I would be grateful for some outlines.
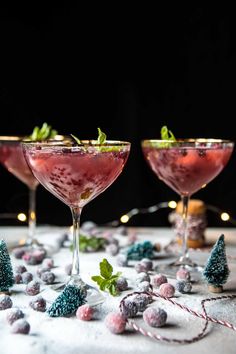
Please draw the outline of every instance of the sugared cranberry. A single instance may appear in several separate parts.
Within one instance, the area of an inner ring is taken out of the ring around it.
[[[123,333],[125,331],[126,323],[126,319],[119,313],[109,313],[105,318],[105,324],[106,326],[112,333],[117,334]]]
[[[31,302],[30,300],[29,306],[36,311],[43,312],[47,311],[46,310],[46,301],[42,296],[38,296],[38,297],[34,299]]]
[[[32,273],[28,272],[25,272],[21,274],[22,278],[22,282],[25,284],[27,284],[31,281],[33,280],[33,276]]]
[[[28,334],[30,330],[30,326],[28,322],[26,320],[22,319],[19,319],[15,321],[12,326],[12,333],[17,334]]]
[[[167,318],[167,314],[165,310],[160,308],[156,308],[150,307],[143,312],[143,318],[146,323],[150,326],[155,327],[161,327],[165,325]]]
[[[53,272],[47,271],[48,272],[43,272],[41,275],[41,280],[46,284],[52,284],[54,282],[55,278],[55,274]]]
[[[12,307],[13,304],[11,299],[9,295],[4,294],[0,294],[0,310],[4,310]]]
[[[7,314],[6,318],[8,323],[11,325],[17,320],[24,317],[24,313],[18,308],[13,308],[15,309],[10,309]]]
[[[88,321],[92,319],[94,312],[94,308],[87,304],[85,304],[79,307],[78,308],[76,312],[76,317],[81,320],[86,321]]]
[[[27,284],[26,289],[26,293],[31,296],[37,295],[40,291],[40,283],[35,280],[33,280]]]

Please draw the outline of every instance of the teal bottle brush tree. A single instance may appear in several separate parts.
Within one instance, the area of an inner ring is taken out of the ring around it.
[[[9,292],[9,288],[13,286],[14,282],[14,277],[10,258],[5,241],[3,240],[4,239],[0,240],[0,294],[1,292],[5,293]]]
[[[213,247],[210,254],[205,267],[203,271],[203,276],[207,282],[209,291],[215,293],[219,293],[223,291],[223,284],[225,284],[227,280],[229,275],[229,271],[225,249],[224,235],[222,234],[217,241]]]

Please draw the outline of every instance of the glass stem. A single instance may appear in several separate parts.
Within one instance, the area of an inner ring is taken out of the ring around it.
[[[79,280],[80,282],[80,278],[79,274],[80,272],[79,263],[79,232],[80,222],[81,208],[72,208],[74,207],[71,208],[73,223],[73,256],[72,261],[71,280],[77,281]]]
[[[28,221],[28,238],[27,243],[31,245],[33,244],[34,240],[36,224],[36,190],[35,188],[31,189],[30,187],[29,192],[29,202]]]
[[[189,258],[188,252],[187,241],[188,234],[187,233],[187,220],[188,212],[189,196],[181,196],[183,208],[182,211],[182,228],[183,232],[182,237],[182,253],[181,260],[185,260]]]

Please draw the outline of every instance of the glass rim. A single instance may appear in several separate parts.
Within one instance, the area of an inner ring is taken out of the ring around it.
[[[42,141],[38,141],[24,140],[23,139],[22,144],[30,146],[57,147],[55,146],[63,147],[74,147],[72,148],[79,147],[97,147],[116,146],[127,146],[131,145],[131,142],[119,140],[108,140],[105,142],[101,144],[97,143],[97,140],[80,140],[82,144],[78,144],[72,137],[66,137],[68,138],[61,140],[53,139]]]
[[[142,139],[141,142],[142,144],[149,143],[168,144],[172,145],[177,144],[184,144],[188,143],[193,145],[197,143],[204,143],[227,144],[232,144],[236,143],[232,140],[223,139],[209,138],[187,138],[185,139],[168,140],[156,139]]]
[[[30,138],[27,138],[27,136],[23,135],[7,135],[5,136],[0,136],[0,143],[16,143],[25,141],[30,141],[32,140],[26,140]],[[55,141],[61,141],[67,137],[65,135],[61,135],[57,134],[52,140]],[[50,139],[46,141],[50,141],[52,139]]]

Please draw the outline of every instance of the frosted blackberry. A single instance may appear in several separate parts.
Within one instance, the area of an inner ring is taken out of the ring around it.
[[[143,312],[143,318],[144,320],[149,326],[154,327],[161,327],[165,325],[167,319],[167,315],[166,311],[160,308],[156,308],[150,307]]]
[[[34,257],[32,253],[28,252],[26,252],[22,257],[23,260],[29,265],[34,265],[38,264],[36,257]]]
[[[17,320],[22,318],[24,317],[24,313],[18,308],[13,308],[15,309],[10,309],[7,314],[6,318],[8,323],[11,325]]]
[[[65,267],[65,272],[67,275],[71,275],[72,268],[72,264],[67,264]]]
[[[119,254],[117,258],[117,265],[121,267],[126,267],[128,264],[128,260],[126,255],[124,254]]]
[[[110,255],[114,256],[118,254],[119,252],[119,246],[114,243],[110,243],[112,244],[107,245],[105,251],[106,249],[106,252]]]
[[[41,266],[39,267],[38,267],[36,271],[37,275],[41,278],[42,273],[45,272],[51,271],[51,268],[46,267],[42,266]]]
[[[154,287],[158,287],[162,284],[167,283],[168,281],[166,276],[162,274],[155,274],[152,279],[152,284]]]
[[[146,269],[145,272],[151,271],[153,268],[153,263],[150,259],[146,258],[143,258],[140,263],[144,265]]]
[[[14,249],[13,249],[12,253],[16,259],[22,259],[22,258],[26,251],[26,249],[22,247],[18,247]]]
[[[13,304],[11,299],[9,295],[4,294],[0,294],[0,310],[4,310],[12,307]]]
[[[192,285],[191,282],[183,280],[179,280],[181,281],[177,281],[176,286],[176,290],[180,292],[181,293],[190,293],[192,289]]]
[[[125,331],[126,323],[126,319],[119,313],[109,313],[105,318],[105,324],[106,326],[112,333],[117,334],[123,333]]]
[[[138,311],[139,312],[143,312],[146,308],[149,303],[150,303],[149,296],[146,294],[139,294],[134,296],[133,300],[135,303],[137,307]]]
[[[46,284],[52,284],[54,282],[55,278],[55,274],[52,272],[46,271],[48,272],[43,272],[41,275],[41,280]]]
[[[141,282],[137,284],[138,290],[142,292],[149,291],[150,289],[150,283],[148,281],[144,281],[142,282]]]
[[[162,296],[169,298],[173,296],[175,292],[175,287],[172,285],[168,283],[164,283],[163,285],[162,283],[159,289],[159,294]]]
[[[116,283],[116,286],[118,291],[124,291],[128,289],[128,283],[125,277],[122,277],[118,278],[118,279]]]
[[[41,312],[45,312],[46,310],[46,301],[42,296],[38,296],[38,297],[34,299],[31,301],[30,301],[29,305],[33,310]]]
[[[25,272],[21,274],[22,278],[22,282],[25,284],[27,284],[31,281],[33,280],[33,276],[32,273],[28,272]]]
[[[46,268],[52,268],[54,267],[54,263],[53,259],[49,258],[45,258],[42,263],[42,266]]]
[[[40,283],[38,281],[34,280],[33,280],[27,284],[26,289],[26,293],[31,296],[37,295],[40,291]]]
[[[150,277],[147,273],[143,272],[139,273],[136,277],[136,283],[139,283],[145,281],[150,282]]]
[[[26,263],[30,265],[34,265],[42,263],[42,262],[46,255],[46,250],[42,248],[41,249],[37,249],[29,252],[27,252],[23,255],[22,259],[24,259]]]
[[[27,270],[27,268],[23,265],[19,265],[15,267],[15,273],[21,273],[19,274],[26,272]]]
[[[14,277],[14,280],[15,284],[19,284],[22,283],[22,275],[20,273],[16,273]]]
[[[140,263],[136,263],[134,267],[137,273],[139,273],[146,272],[146,268],[145,264],[143,264],[139,262]]]
[[[28,334],[30,330],[30,326],[28,322],[26,320],[22,319],[19,319],[15,321],[12,326],[12,333],[17,334]]]
[[[88,321],[92,319],[94,312],[94,308],[88,305],[89,304],[85,304],[79,307],[78,308],[76,312],[76,317],[81,320],[86,321]]]
[[[126,318],[130,318],[135,317],[138,311],[138,308],[135,302],[129,299],[127,299],[121,303],[120,310],[122,315]]]

